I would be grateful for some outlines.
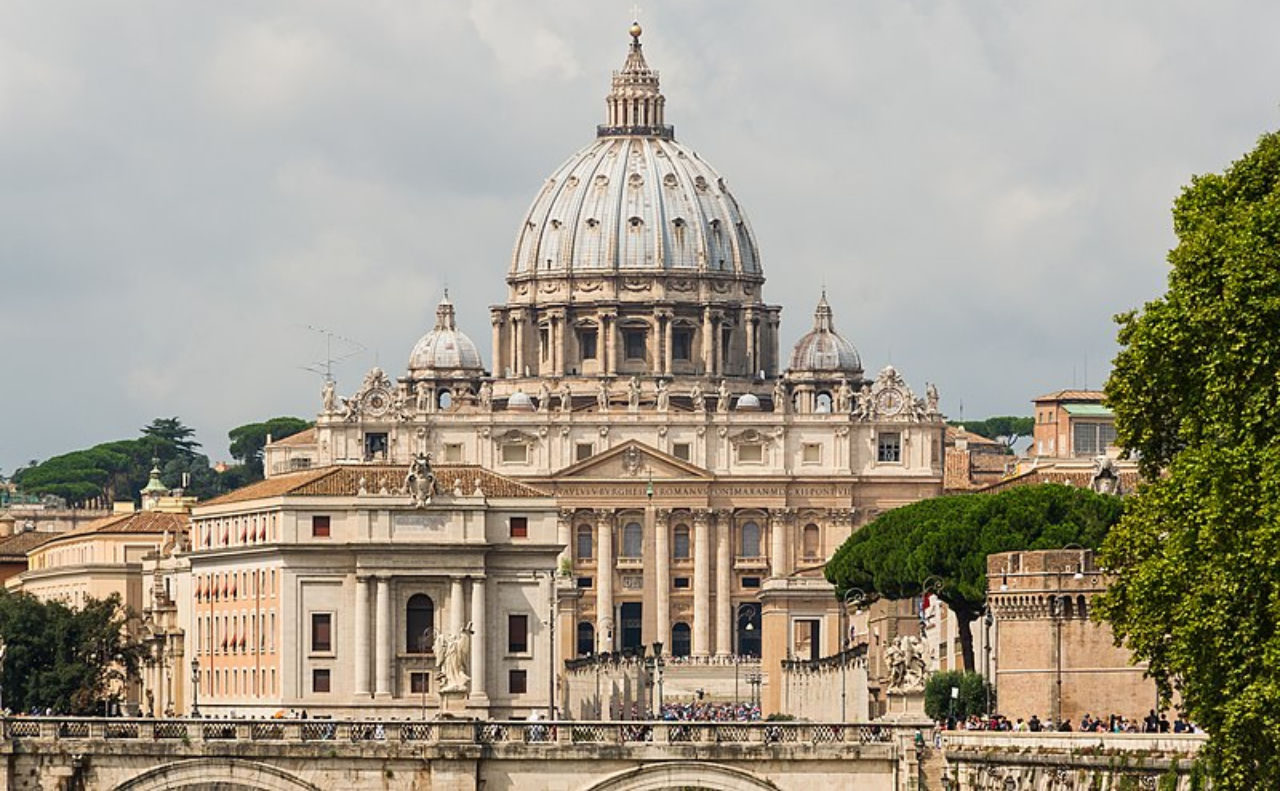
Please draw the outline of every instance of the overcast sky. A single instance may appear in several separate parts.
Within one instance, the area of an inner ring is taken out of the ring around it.
[[[488,305],[502,302],[515,231],[544,177],[595,136],[611,71],[624,62],[631,3],[578,0],[21,1],[0,2],[0,469],[133,435],[154,417],[177,415],[194,428],[212,459],[227,459],[227,429],[278,415],[315,416],[321,380],[303,367],[325,359],[324,327],[368,348],[335,368],[341,393],[351,392],[370,365],[401,373],[447,284],[463,325],[489,363]],[[868,372],[893,362],[918,391],[934,380],[949,415],[1030,414],[1029,398],[1056,388],[1102,384],[1115,351],[1113,316],[1163,292],[1172,200],[1193,174],[1221,170],[1279,124],[1280,4],[1272,0],[1026,0],[943,2],[891,0],[650,0],[641,4],[646,58],[659,71],[676,136],[724,174],[755,227],[766,271],[765,299],[784,306],[783,352],[809,327],[822,283],[827,285],[839,329],[858,346]]]

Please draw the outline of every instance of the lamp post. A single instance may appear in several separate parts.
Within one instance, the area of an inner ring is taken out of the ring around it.
[[[536,573],[538,577],[545,576],[548,584],[548,607],[546,624],[549,630],[549,658],[550,662],[548,684],[547,720],[554,720],[556,712],[556,687],[558,674],[555,660],[556,654],[555,632],[556,610],[556,569]]]
[[[661,714],[663,702],[663,672],[664,664],[662,650],[664,644],[660,641],[654,641],[652,645],[653,653],[654,681],[654,712],[655,718],[661,719]]]
[[[191,716],[194,718],[199,718],[198,698],[200,683],[200,665],[198,657],[193,656],[191,663],[192,699]]]
[[[739,631],[754,631],[754,621],[758,611],[754,604],[747,604],[740,607],[738,614],[738,620]],[[739,632],[737,650],[734,656],[735,675],[734,694],[735,707],[740,705],[739,682],[740,663],[742,655],[741,635]]]
[[[600,685],[600,666],[603,659],[611,654],[611,651],[597,654],[595,658],[596,668],[596,684],[597,720],[603,720],[602,712],[603,706]],[[599,621],[601,630],[605,633],[603,643],[613,649],[613,628],[614,622],[612,616],[606,616]]]
[[[848,607],[852,603],[859,607],[866,598],[865,592],[858,587],[847,589],[842,599],[841,616],[842,625],[841,646],[841,723],[845,722],[847,718],[846,708],[847,702],[847,670],[848,658],[847,653],[850,642],[848,620]]]

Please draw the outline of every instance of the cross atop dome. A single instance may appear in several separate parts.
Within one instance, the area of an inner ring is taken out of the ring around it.
[[[598,127],[598,137],[637,136],[674,139],[674,128],[663,123],[665,99],[659,89],[659,74],[648,66],[643,54],[640,39],[642,28],[636,20],[628,30],[632,40],[623,69],[613,73],[611,91],[606,99],[607,111],[607,123]]]

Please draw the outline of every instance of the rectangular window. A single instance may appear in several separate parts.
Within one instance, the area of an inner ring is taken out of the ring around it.
[[[623,329],[624,350],[626,359],[631,360],[644,360],[646,357],[646,338],[647,332],[643,329]]]
[[[541,327],[539,333],[541,355],[541,359],[545,361],[549,360],[551,350],[550,339],[550,331],[548,327]]]
[[[877,461],[883,463],[901,463],[901,434],[897,432],[881,432],[877,438]]]
[[[327,538],[331,536],[331,525],[330,516],[325,515],[323,516],[313,516],[311,526],[312,537]]]
[[[528,462],[528,446],[523,443],[507,443],[502,446],[502,462],[509,464],[523,464]]]
[[[763,463],[763,446],[760,444],[743,444],[738,447],[738,463]]]
[[[672,359],[678,361],[689,361],[692,357],[692,347],[693,331],[689,328],[674,328],[672,332]]]
[[[581,462],[591,457],[594,453],[594,445],[591,443],[577,443],[575,446],[575,462]]]
[[[672,455],[676,458],[687,462],[691,461],[691,443],[674,443],[672,446]]]
[[[676,589],[686,589],[690,588],[690,578],[686,577],[675,577],[673,580],[673,587]]]
[[[514,669],[509,671],[509,694],[523,694],[527,693],[527,671]]]
[[[760,577],[750,576],[745,576],[741,578],[741,587],[745,589],[756,589],[760,588],[761,581]]]
[[[446,443],[444,446],[444,462],[449,463],[460,463],[464,462],[463,447],[462,443]]]
[[[311,652],[316,653],[332,653],[332,613],[312,613],[311,618]]]
[[[593,578],[589,576],[581,576],[576,578],[576,584],[578,588],[590,589],[593,584]]]
[[[527,517],[519,516],[521,517],[511,517],[509,521],[509,527],[510,537],[515,538],[528,538],[528,521]]]
[[[430,691],[429,684],[430,674],[426,672],[417,671],[410,673],[410,689],[412,694],[425,694]]]
[[[1078,457],[1085,457],[1103,455],[1108,447],[1114,445],[1116,436],[1114,425],[1109,423],[1072,423],[1073,454]]]
[[[802,450],[802,464],[821,464],[822,460],[822,445],[819,443],[804,443]]]
[[[509,614],[508,619],[508,653],[519,654],[528,652],[528,615]]]
[[[578,335],[580,352],[582,360],[595,360],[597,357],[597,347],[598,331],[592,327],[588,329],[580,329]]]
[[[388,435],[384,432],[378,432],[365,434],[365,456],[366,460],[385,460],[388,448]]]
[[[331,690],[331,670],[317,668],[312,670],[312,691],[315,693],[329,693]]]

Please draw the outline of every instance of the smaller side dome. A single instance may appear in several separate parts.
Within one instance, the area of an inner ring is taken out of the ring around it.
[[[791,354],[789,367],[792,372],[836,373],[859,376],[863,371],[859,354],[853,344],[838,333],[834,328],[833,314],[824,290],[815,312],[814,328],[797,342]]]
[[[477,347],[469,337],[457,329],[455,311],[446,291],[437,308],[435,327],[418,341],[411,353],[408,368],[410,378],[467,377],[483,374],[483,364]]]
[[[759,398],[755,395],[751,393],[746,393],[739,397],[735,409],[738,411],[760,411],[761,405]]]
[[[530,412],[534,411],[534,406],[530,397],[521,390],[518,390],[510,396],[507,403],[507,407],[508,411],[513,411]]]

